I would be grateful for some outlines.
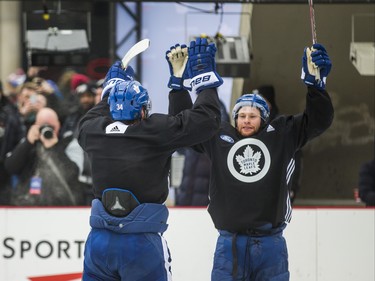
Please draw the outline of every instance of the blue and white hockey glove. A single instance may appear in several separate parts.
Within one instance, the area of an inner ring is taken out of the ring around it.
[[[301,78],[306,85],[312,86],[320,90],[324,90],[326,83],[326,79],[331,69],[332,65],[331,61],[325,48],[320,44],[313,44],[312,48],[305,48],[303,57],[302,62],[303,68],[302,66],[302,71]]]
[[[188,59],[188,49],[186,45],[181,45],[177,44],[171,47],[166,53],[166,59],[168,63],[170,71],[170,78],[168,84],[168,88],[179,90],[183,88],[183,82],[187,77],[186,66]]]
[[[189,49],[189,57],[187,66],[188,76],[191,80],[190,83],[190,87],[184,86],[187,90],[191,90],[197,94],[201,91],[207,88],[211,88],[218,87],[223,84],[223,81],[219,74],[216,72],[215,55],[217,49],[216,48],[214,43],[208,43],[206,38],[198,38],[194,41],[191,41]]]
[[[108,95],[110,91],[115,84],[119,82],[126,81],[130,81],[134,80],[134,71],[132,67],[127,65],[127,69],[123,69],[121,61],[116,61],[110,68],[107,73],[103,83],[103,89],[101,97],[102,100],[106,95]]]

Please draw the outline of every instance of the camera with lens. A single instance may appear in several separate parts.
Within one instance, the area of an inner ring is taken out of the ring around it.
[[[47,124],[40,126],[40,134],[44,136],[45,139],[49,139],[53,138],[54,128],[51,126]]]

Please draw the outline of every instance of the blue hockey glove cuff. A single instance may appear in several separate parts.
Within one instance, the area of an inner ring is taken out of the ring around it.
[[[183,86],[187,89],[197,93],[207,88],[211,88],[218,87],[223,84],[223,81],[219,74],[216,71],[216,67],[215,60],[216,48],[214,43],[208,44],[207,39],[205,38],[198,38],[190,43],[189,52],[189,58],[187,66],[187,75],[190,80],[189,82],[190,86]],[[187,81],[189,80],[185,79]]]

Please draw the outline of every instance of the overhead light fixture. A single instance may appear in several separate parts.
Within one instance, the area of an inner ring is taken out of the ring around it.
[[[375,76],[375,42],[351,42],[350,47],[350,59],[353,64],[359,73],[364,76]]]
[[[358,14],[356,15],[352,15],[352,40],[350,44],[350,59],[352,63],[360,74],[364,76],[375,76],[375,42],[355,42],[355,18],[359,16],[364,17],[369,17],[375,19],[375,14]],[[374,31],[374,28],[371,29]]]
[[[236,36],[225,36],[218,34],[212,38],[205,35],[197,36],[191,36],[190,41],[203,36],[208,38],[208,42],[215,42],[217,49],[215,60],[216,64],[216,71],[223,77],[227,77],[250,78],[250,61],[249,48],[246,37]]]
[[[44,3],[43,6],[43,14],[42,16],[45,21],[48,21],[50,18],[50,16],[47,5]]]
[[[29,62],[29,65],[34,66],[69,66],[84,65],[87,63],[89,55],[89,45],[87,37],[86,30],[60,30],[55,27],[51,27],[46,30],[28,30],[26,33],[27,46]]]

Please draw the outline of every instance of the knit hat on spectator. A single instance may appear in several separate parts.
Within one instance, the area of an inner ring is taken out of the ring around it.
[[[79,96],[86,93],[95,96],[96,94],[96,88],[94,84],[89,83],[85,83],[78,86],[77,87],[75,91],[75,93]]]
[[[76,89],[79,85],[88,83],[90,80],[88,76],[82,74],[76,73],[72,75],[71,82],[70,86],[72,91],[75,91]]]

